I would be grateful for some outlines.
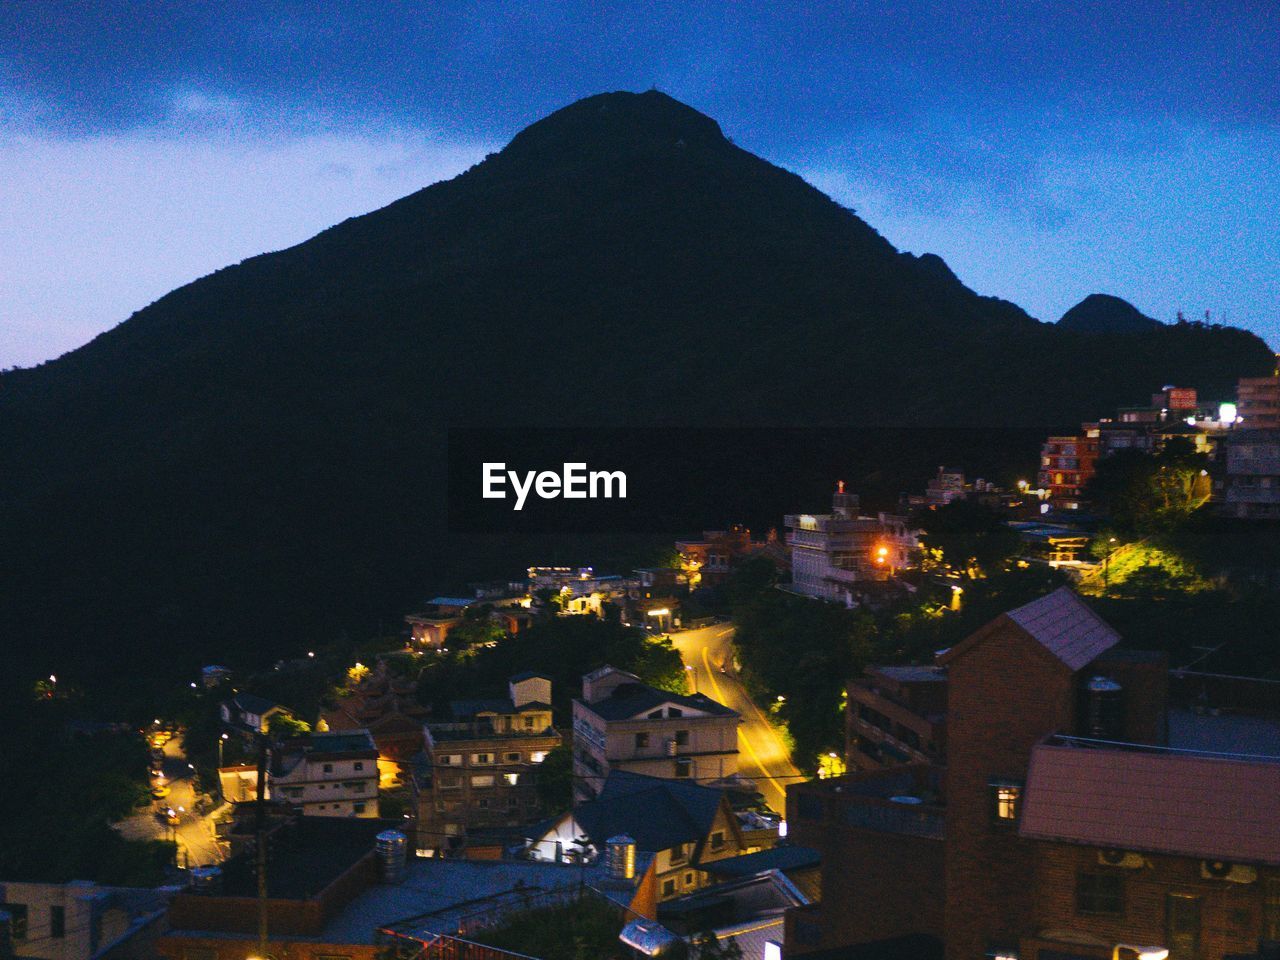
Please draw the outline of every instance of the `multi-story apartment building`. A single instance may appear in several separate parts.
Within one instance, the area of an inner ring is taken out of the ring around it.
[[[849,682],[847,686],[846,719],[846,763],[854,770],[874,770],[897,764],[938,762],[943,758],[946,703],[946,671],[938,666],[872,666],[865,669],[866,676]]]
[[[679,779],[705,784],[735,778],[738,772],[737,728],[741,718],[736,712],[701,694],[679,695],[644,684],[634,675],[607,665],[583,678],[583,694],[573,705],[575,792],[581,800],[595,797],[612,770],[622,770],[660,778]]]
[[[952,960],[998,956],[1034,960],[1106,958],[1117,943],[1163,945],[1175,960],[1218,960],[1225,956],[1250,956],[1280,923],[1280,828],[1280,757],[1215,754],[1168,744],[1168,670],[1165,655],[1123,650],[1114,631],[1064,588],[1001,616],[938,657],[947,674],[946,763],[909,764],[792,786],[787,793],[790,841],[823,851],[823,904],[794,911],[788,918],[787,956],[920,934],[935,936]]]
[[[1078,509],[1083,502],[1085,487],[1094,474],[1096,462],[1099,456],[1100,429],[1098,424],[1082,424],[1081,434],[1069,436],[1050,436],[1042,446],[1038,481],[1040,488],[1047,490],[1050,501],[1064,509]]]
[[[411,789],[414,798],[416,841],[418,850],[444,850],[459,843],[469,830],[520,825],[536,818],[539,812],[536,778],[538,766],[563,741],[553,725],[550,680],[538,673],[524,673],[509,679],[507,699],[456,701],[452,704],[453,721],[426,723],[423,762],[414,767]]]
[[[1218,511],[1221,515],[1244,519],[1280,519],[1280,429],[1256,430],[1246,428],[1230,432],[1225,441],[1225,455],[1218,493]]]
[[[1246,429],[1280,429],[1280,364],[1271,376],[1254,378],[1242,378],[1238,381],[1236,397],[1236,414]]]
[[[792,588],[799,593],[851,605],[856,605],[859,588],[870,582],[887,580],[911,563],[919,540],[903,518],[880,512],[876,517],[860,516],[858,495],[846,492],[841,481],[832,497],[832,514],[799,514],[785,516],[786,539],[792,554]]]
[[[286,741],[273,751],[268,774],[268,799],[287,802],[306,816],[374,818],[378,816],[378,751],[368,730],[351,730],[342,732],[314,733]]]

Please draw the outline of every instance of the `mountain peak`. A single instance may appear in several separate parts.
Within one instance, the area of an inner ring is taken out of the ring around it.
[[[1143,314],[1133,305],[1121,298],[1107,294],[1095,293],[1088,296],[1064,313],[1058,323],[1059,328],[1080,333],[1138,333],[1145,332],[1164,326],[1159,321]]]
[[[570,148],[646,143],[689,146],[722,146],[729,144],[716,120],[655,89],[639,93],[620,91],[594,95],[575,102],[532,124],[517,134],[502,152],[506,154],[557,152]]]

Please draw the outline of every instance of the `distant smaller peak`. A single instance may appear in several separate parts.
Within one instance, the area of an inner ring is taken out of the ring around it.
[[[1149,331],[1164,326],[1159,321],[1143,314],[1135,307],[1124,299],[1108,294],[1095,293],[1088,296],[1067,311],[1057,323],[1060,328],[1081,333],[1136,333]]]

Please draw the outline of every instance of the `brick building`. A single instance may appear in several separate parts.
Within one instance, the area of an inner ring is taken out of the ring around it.
[[[1280,911],[1280,756],[1246,758],[1169,747],[1168,668],[1164,655],[1121,649],[1116,633],[1065,587],[997,618],[937,658],[946,675],[946,763],[898,765],[788,789],[790,838],[823,851],[823,904],[792,912],[786,940],[788,957],[915,934],[938,936],[952,960],[998,956],[1037,960],[1073,960],[1107,956],[1114,943],[1166,944],[1176,960],[1209,960],[1247,954],[1275,932]]]
[[[1238,381],[1236,397],[1236,413],[1247,429],[1280,429],[1280,365],[1277,369],[1271,376],[1254,378],[1242,378]]]
[[[1042,446],[1038,483],[1041,488],[1048,491],[1049,500],[1063,509],[1078,509],[1083,502],[1085,487],[1094,475],[1099,452],[1100,438],[1099,424],[1082,424],[1081,433],[1074,435],[1049,436]]]

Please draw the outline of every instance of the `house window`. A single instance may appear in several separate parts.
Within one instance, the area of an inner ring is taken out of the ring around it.
[[[50,934],[51,938],[58,939],[65,937],[65,907],[58,905],[54,905],[50,907]]]
[[[674,879],[667,879],[663,881],[662,888],[662,895],[665,897],[674,896],[676,888]]]
[[[678,746],[687,746],[689,742],[689,730],[677,730],[675,734],[675,741]]]
[[[471,786],[474,788],[486,788],[494,786],[495,780],[494,775],[479,775],[471,777]]]
[[[510,786],[516,786],[519,781],[519,773],[508,773],[503,775],[506,784]]]
[[[325,763],[322,768],[324,773],[333,773],[333,763]]]
[[[683,863],[687,858],[686,844],[681,843],[671,848],[669,860],[672,864]]]
[[[476,765],[487,765],[493,763],[493,755],[489,753],[478,753],[472,755],[472,763]]]
[[[651,712],[647,715],[648,719],[662,719],[662,710],[660,709],[655,711]]]
[[[543,762],[547,755],[547,751],[535,751],[530,754],[530,762],[536,764]]]
[[[10,936],[13,941],[23,940],[27,939],[28,921],[28,908],[27,904],[7,903],[0,902],[0,911],[6,911],[10,916]]]
[[[680,758],[675,761],[675,777],[680,778],[688,778],[692,776],[693,765],[691,760],[686,758]]]
[[[694,886],[695,874],[692,872],[686,872],[684,875],[684,885],[686,888]]]
[[[647,748],[650,742],[650,736],[648,732],[635,733],[635,747],[637,750]]]
[[[462,758],[460,755],[442,755],[437,758],[436,763],[440,766],[455,766],[461,764]]]
[[[356,814],[362,814],[366,812],[366,802],[357,802],[353,804],[353,812]]]
[[[670,707],[667,710],[667,716],[670,718],[678,718],[683,716],[683,712],[680,708]]]
[[[1076,913],[1083,914],[1117,917],[1124,916],[1124,877],[1120,874],[1110,874],[1083,872],[1077,875],[1076,888]]]
[[[716,831],[711,834],[710,839],[710,844],[711,850],[716,851],[722,850],[725,845],[725,836],[723,831]]]
[[[1016,945],[1002,944],[989,944],[984,955],[991,960],[1019,960],[1018,948]]]
[[[528,715],[524,717],[524,726],[528,729],[532,729],[535,727],[537,719],[536,715]]]
[[[353,768],[356,772],[363,771],[364,767],[364,763],[361,761],[355,761],[353,764]]]
[[[519,763],[521,760],[521,753],[517,752],[509,752],[505,754],[504,758],[507,763]]]
[[[994,823],[1004,825],[1011,825],[1017,822],[1020,811],[1020,804],[1022,793],[1022,785],[1018,783],[1005,781],[994,781],[989,784],[991,818]]]

